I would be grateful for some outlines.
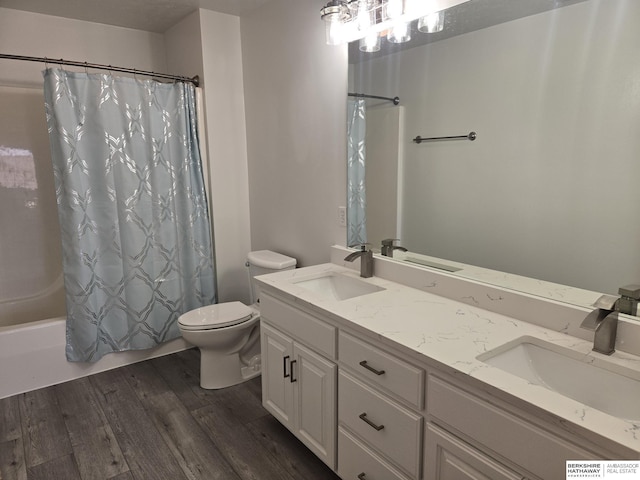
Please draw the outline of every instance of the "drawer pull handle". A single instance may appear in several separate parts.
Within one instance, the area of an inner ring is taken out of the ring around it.
[[[360,413],[359,418],[369,425],[377,431],[384,429],[384,425],[377,425],[367,418],[367,416],[366,412],[365,412],[361,414]]]
[[[366,476],[365,472],[363,472],[356,476],[360,480],[366,480]]]
[[[364,368],[370,371],[379,376],[385,374],[385,370],[378,370],[374,368],[369,365],[368,364],[366,360],[364,360],[358,363]]]
[[[283,374],[284,378],[286,378],[290,377],[290,374],[287,373],[287,360],[291,357],[289,356],[288,355],[283,358]]]
[[[290,376],[290,381],[291,383],[295,383],[297,380],[296,378],[295,380],[293,373],[294,373],[294,369],[293,368],[295,363],[296,365],[297,361],[298,360],[294,360],[290,362],[290,371],[291,369]]]

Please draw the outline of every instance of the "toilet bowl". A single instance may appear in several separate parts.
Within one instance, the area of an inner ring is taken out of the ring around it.
[[[235,301],[205,306],[182,314],[178,320],[178,325],[184,339],[200,349],[201,359],[200,386],[206,389],[216,389],[228,387],[241,383],[261,374],[259,311],[257,303],[250,306]],[[250,274],[252,299],[258,301],[258,292],[253,281],[253,276],[294,268],[297,260],[274,252],[264,250],[249,253],[247,264]]]
[[[235,385],[260,375],[259,338],[259,313],[257,309],[249,307],[239,302],[229,302],[198,308],[180,316],[178,322],[183,338],[200,349],[201,359],[200,386],[206,389],[217,389]]]

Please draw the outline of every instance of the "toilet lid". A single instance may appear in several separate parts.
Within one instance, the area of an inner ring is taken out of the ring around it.
[[[187,312],[181,315],[178,320],[180,327],[187,330],[194,330],[217,329],[239,324],[249,320],[252,316],[252,310],[247,306],[240,302],[225,302],[227,303],[216,304],[203,307]]]

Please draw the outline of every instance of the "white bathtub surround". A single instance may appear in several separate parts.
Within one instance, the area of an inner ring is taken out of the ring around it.
[[[0,327],[60,316],[66,313],[61,257],[60,229],[58,225],[53,171],[51,162],[42,89],[0,86],[0,109],[3,113],[0,123],[0,185],[0,219],[3,231],[2,250],[0,257]],[[0,8],[0,30],[6,33],[3,29],[5,11]],[[7,66],[2,69],[1,77],[11,68]]]
[[[618,351],[608,357],[592,352],[592,333],[579,329],[579,324],[586,315],[588,310],[454,277],[448,274],[412,267],[384,259],[375,258],[374,278],[360,280],[385,289],[370,294],[344,300],[331,300],[291,281],[328,272],[337,272],[358,278],[358,264],[338,265],[350,250],[333,246],[332,255],[334,262],[260,277],[259,282],[288,301],[314,311],[336,323],[401,352],[419,362],[469,379],[482,389],[528,408],[564,429],[578,434],[614,451],[628,450],[629,455],[640,455],[640,424],[612,416],[540,386],[532,384],[477,359],[479,355],[524,336],[530,337],[571,349],[597,361],[605,360],[611,365],[633,370],[640,379],[640,349],[634,337],[640,336],[640,325],[622,318],[620,322]]]
[[[122,352],[105,356],[93,364],[68,362],[65,357],[65,318],[55,318],[12,327],[0,327],[0,399],[14,395],[53,385],[130,364],[189,349],[193,347],[180,337],[152,349]]]

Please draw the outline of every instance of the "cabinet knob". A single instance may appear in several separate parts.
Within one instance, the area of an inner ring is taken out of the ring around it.
[[[366,480],[366,476],[365,472],[363,472],[356,476],[360,480]]]

